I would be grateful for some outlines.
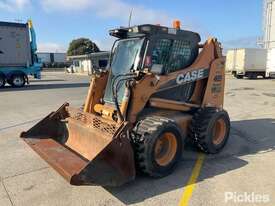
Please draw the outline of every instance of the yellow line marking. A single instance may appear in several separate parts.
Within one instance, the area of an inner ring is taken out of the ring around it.
[[[183,193],[180,201],[179,206],[188,206],[188,204],[189,202],[196,185],[196,182],[201,170],[202,165],[205,158],[205,154],[201,153],[199,153],[197,158],[196,163],[193,169],[191,176]]]

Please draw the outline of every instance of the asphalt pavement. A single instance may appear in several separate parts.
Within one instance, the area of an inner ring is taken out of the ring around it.
[[[195,183],[189,184],[198,158],[198,150],[188,145],[182,155],[182,160],[172,175],[161,179],[154,179],[144,176],[138,176],[136,180],[118,188],[112,188],[96,186],[71,186],[34,152],[19,138],[20,132],[29,128],[49,113],[55,110],[65,102],[77,107],[83,105],[89,85],[89,76],[69,74],[59,72],[43,72],[43,80],[32,80],[30,85],[23,88],[16,89],[8,87],[0,90],[0,206],[31,206],[48,205],[53,206],[74,205],[151,205],[179,205],[186,194],[187,188],[192,187],[190,199],[188,205],[192,206],[227,205],[262,205],[275,206],[275,200],[275,85],[275,81],[268,79],[249,80],[245,79],[241,80],[234,79],[228,75],[226,83],[225,102],[225,108],[229,113],[232,125],[229,142],[223,151],[217,155],[206,155]]]

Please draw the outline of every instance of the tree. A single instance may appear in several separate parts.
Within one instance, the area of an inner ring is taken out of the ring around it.
[[[89,54],[90,53],[99,52],[100,50],[96,44],[89,39],[87,38],[77,38],[79,39],[72,40],[69,46],[67,53],[68,56],[81,55]]]

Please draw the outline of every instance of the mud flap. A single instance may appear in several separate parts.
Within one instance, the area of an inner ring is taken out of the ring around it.
[[[115,125],[94,115],[70,108],[64,104],[57,112],[53,112],[28,131],[21,134],[21,138],[52,167],[73,185],[91,185],[114,186],[119,186],[134,179],[135,177],[135,167],[133,150],[129,138],[129,124],[125,122],[119,125]]]

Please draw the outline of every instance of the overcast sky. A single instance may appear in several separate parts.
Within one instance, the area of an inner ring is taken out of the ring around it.
[[[40,51],[65,51],[70,41],[75,38],[82,37],[86,37],[91,39],[97,43],[102,50],[110,49],[113,39],[108,36],[108,30],[117,27],[127,25],[129,13],[133,9],[133,19],[132,24],[150,23],[171,26],[173,19],[177,19],[181,20],[183,28],[192,30],[200,33],[203,40],[209,36],[214,36],[224,43],[224,47],[251,47],[255,46],[257,37],[262,35],[262,0],[198,0],[194,1],[190,0],[175,0],[171,1],[163,0],[0,0],[0,21],[20,21],[25,22],[30,18],[33,20],[37,35]]]

